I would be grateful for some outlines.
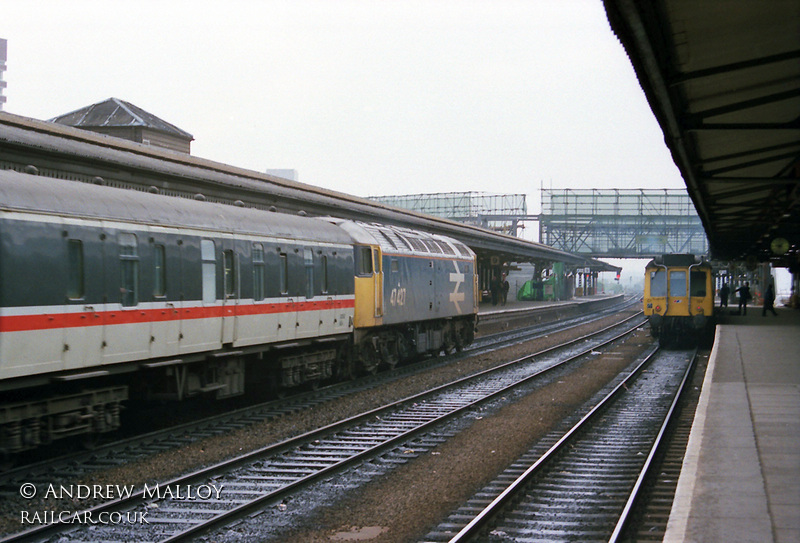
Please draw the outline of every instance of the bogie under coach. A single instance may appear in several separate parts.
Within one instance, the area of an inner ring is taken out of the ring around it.
[[[472,342],[477,316],[474,252],[455,240],[414,230],[335,219],[310,218],[30,175],[0,170],[0,453],[6,456],[47,444],[62,437],[103,433],[120,427],[120,407],[129,399],[179,400],[200,395],[222,399],[261,389],[270,392],[333,378],[349,378],[419,356],[459,348]]]
[[[712,266],[706,261],[691,254],[667,254],[649,261],[645,270],[644,303],[644,313],[649,321],[652,335],[663,345],[680,342],[695,344],[713,329],[714,317],[714,295]]]

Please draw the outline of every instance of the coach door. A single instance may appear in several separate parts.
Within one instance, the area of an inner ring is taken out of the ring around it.
[[[222,309],[222,343],[232,343],[235,339],[235,334],[236,316],[239,297],[239,284],[238,261],[234,250],[232,241],[228,241],[223,244],[222,259],[223,286]]]
[[[104,251],[106,250],[104,237],[97,239],[71,230],[64,240],[66,244],[67,280],[66,296],[69,315],[75,315],[70,325],[63,328],[63,349],[59,349],[66,370],[94,366],[102,362],[105,337],[106,304],[102,302],[106,289],[105,283],[106,267]],[[91,260],[91,255],[95,255],[96,260]],[[54,352],[54,358],[59,355]]]

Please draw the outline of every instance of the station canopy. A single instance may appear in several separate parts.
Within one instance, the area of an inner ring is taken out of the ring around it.
[[[794,268],[800,266],[800,5],[797,0],[737,0],[732,2],[683,0],[654,0],[648,3],[631,0],[604,0],[609,23],[627,52],[706,231],[712,258],[724,260],[771,261],[773,265]]]

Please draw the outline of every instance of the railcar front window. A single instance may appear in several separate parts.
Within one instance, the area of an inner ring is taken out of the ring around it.
[[[139,264],[137,240],[135,234],[125,233],[121,233],[119,237],[121,279],[120,288],[122,306],[136,306],[138,303],[138,272]]]
[[[650,297],[666,297],[667,291],[666,272],[663,270],[659,270],[654,272],[650,272]]]
[[[685,297],[687,294],[686,271],[671,271],[669,277],[670,282],[669,287],[670,296],[675,297]]]
[[[707,295],[706,290],[706,273],[701,271],[692,271],[690,275],[690,291],[692,297],[704,297]]]

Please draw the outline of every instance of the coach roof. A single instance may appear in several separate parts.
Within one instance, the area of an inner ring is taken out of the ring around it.
[[[200,229],[213,231],[260,235],[350,245],[352,241],[343,230],[322,220],[229,205],[90,184],[3,170],[0,174],[0,210],[13,210],[89,219],[124,221],[142,224]]]

